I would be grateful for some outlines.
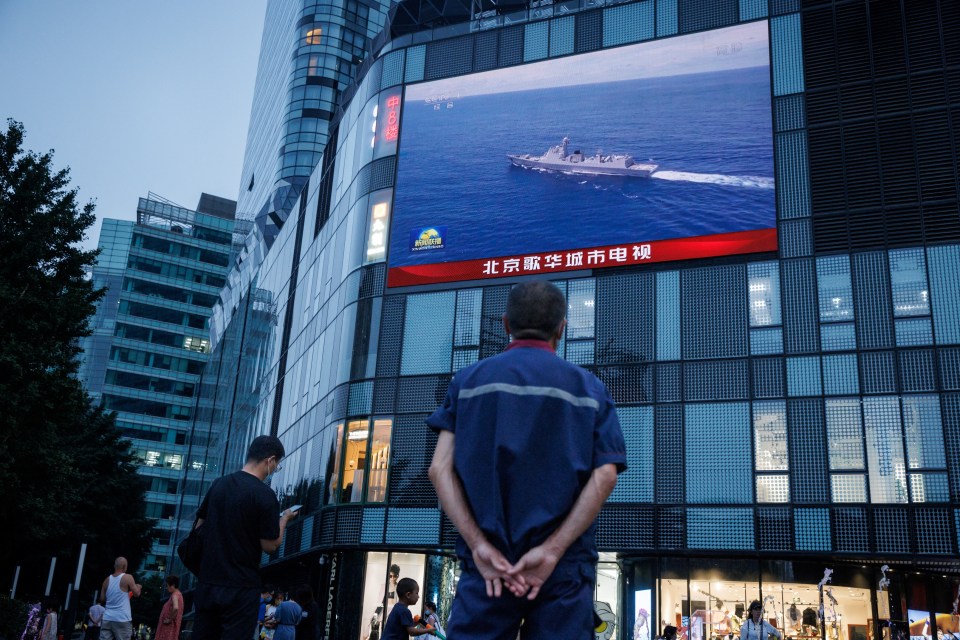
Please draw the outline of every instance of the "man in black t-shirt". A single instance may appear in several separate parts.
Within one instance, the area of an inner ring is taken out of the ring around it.
[[[261,552],[273,553],[281,545],[287,522],[297,515],[288,511],[279,515],[279,504],[275,494],[264,482],[268,476],[277,471],[285,452],[279,439],[272,436],[259,436],[250,444],[245,465],[241,470],[217,479],[211,486],[197,512],[197,526],[202,528],[203,551],[194,602],[196,614],[193,629],[193,640],[251,640],[256,627],[261,584],[259,570]]]

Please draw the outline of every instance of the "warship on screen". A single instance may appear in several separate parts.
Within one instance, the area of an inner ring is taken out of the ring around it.
[[[564,137],[560,145],[554,146],[540,156],[533,156],[529,154],[507,155],[513,165],[518,167],[587,175],[602,175],[648,177],[659,167],[655,163],[638,163],[629,155],[604,155],[600,152],[591,156],[584,155],[580,150],[568,153],[569,138]]]

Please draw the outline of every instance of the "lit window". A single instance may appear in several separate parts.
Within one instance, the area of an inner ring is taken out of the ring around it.
[[[749,318],[751,327],[772,326],[780,325],[782,322],[781,318],[779,280],[779,271],[777,263],[773,262],[755,263],[748,265]]]
[[[346,441],[340,501],[341,503],[361,501],[367,449],[367,442],[369,434],[369,420],[355,420],[349,422],[347,426],[347,441]]]
[[[386,497],[386,489],[389,464],[392,420],[388,419],[375,419],[372,440],[370,445],[369,468],[369,475],[367,493],[367,502],[383,502]]]
[[[202,353],[207,353],[209,350],[209,340],[195,337],[184,337],[184,349],[190,350]]]
[[[305,39],[307,45],[319,45],[321,42],[322,28],[318,27],[314,27],[307,31]]]
[[[155,466],[158,464],[160,457],[160,453],[155,451],[146,451],[144,458],[144,464],[147,466]]]

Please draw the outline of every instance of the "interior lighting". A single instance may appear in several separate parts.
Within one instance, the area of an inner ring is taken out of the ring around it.
[[[322,28],[316,27],[309,30],[306,34],[305,40],[307,45],[319,45],[321,42]]]

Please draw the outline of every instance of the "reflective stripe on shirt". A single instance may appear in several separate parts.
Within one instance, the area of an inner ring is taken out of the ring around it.
[[[555,387],[533,386],[523,386],[504,383],[490,383],[473,388],[461,389],[459,393],[459,399],[470,398],[486,394],[499,392],[522,396],[534,396],[549,397],[563,400],[579,407],[587,407],[595,410],[599,408],[599,401],[589,397],[576,396],[564,390]]]

